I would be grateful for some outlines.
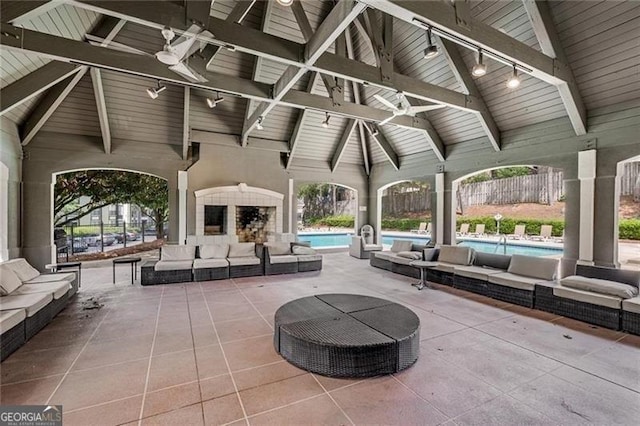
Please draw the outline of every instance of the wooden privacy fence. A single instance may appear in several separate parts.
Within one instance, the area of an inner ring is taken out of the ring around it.
[[[624,166],[620,181],[620,185],[621,195],[627,196],[632,195],[635,201],[640,201],[640,162],[630,162],[623,165]]]
[[[394,217],[401,214],[409,212],[422,212],[431,210],[431,191],[425,189],[425,190],[411,192],[390,194],[382,197],[382,212],[383,216],[390,216]]]

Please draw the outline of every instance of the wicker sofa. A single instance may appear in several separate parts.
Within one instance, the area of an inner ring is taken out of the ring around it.
[[[0,263],[0,359],[3,360],[16,350],[45,326],[61,311],[66,307],[68,300],[78,292],[78,280],[75,272],[67,273],[41,274],[24,259],[20,258]]]
[[[322,256],[309,247],[304,244],[296,242],[268,242],[264,244],[264,269],[265,275],[287,274],[301,272],[316,271],[322,269]]]
[[[487,296],[490,294],[488,283],[490,275],[507,272],[511,259],[511,255],[504,255],[479,252],[475,252],[475,256],[471,265],[462,265],[454,267],[453,286],[460,289]]]
[[[575,275],[565,277],[555,284],[536,284],[536,308],[557,314],[613,329],[621,329],[636,334],[640,334],[640,321],[638,289],[640,285],[640,272],[584,265],[577,265]]]
[[[462,246],[444,245],[439,248],[439,252],[437,256],[437,263],[434,267],[427,269],[427,280],[447,285],[453,285],[454,272],[456,267],[471,266],[475,257],[475,251],[471,248]]]
[[[423,250],[427,247],[424,245],[413,244],[411,240],[394,240],[390,250],[372,252],[370,258],[370,265],[379,268],[410,277],[419,278],[419,270],[409,265],[414,260],[424,260]]]

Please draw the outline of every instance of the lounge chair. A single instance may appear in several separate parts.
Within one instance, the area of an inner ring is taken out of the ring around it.
[[[457,233],[457,236],[465,236],[469,233],[469,229],[470,225],[467,223],[463,223],[462,225],[461,223],[460,229]]]
[[[541,225],[540,231],[540,235],[533,235],[529,237],[530,239],[535,240],[542,241],[546,241],[551,238],[552,229],[552,225]]]
[[[485,235],[485,224],[476,224],[475,231],[471,233],[469,233],[470,236],[477,237],[481,237]]]
[[[509,234],[508,233],[507,238],[512,239],[521,239],[526,238],[525,232],[526,226],[525,224],[520,224],[515,226],[514,232],[513,234]]]
[[[413,233],[417,233],[420,234],[428,232],[427,231],[427,223],[425,222],[420,222],[419,227],[418,229],[414,229],[409,232]],[[431,224],[429,222],[429,233],[430,231],[430,226]]]
[[[380,251],[383,249],[382,245],[375,244],[374,237],[374,229],[369,225],[364,225],[361,229],[360,236],[353,236],[349,252],[351,256],[361,259],[370,259],[371,252]]]

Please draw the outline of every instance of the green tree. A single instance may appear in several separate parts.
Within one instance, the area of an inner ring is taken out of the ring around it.
[[[151,218],[156,227],[156,236],[159,240],[164,237],[163,233],[164,225],[167,222],[169,213],[168,202],[168,184],[165,180],[149,175],[139,175],[138,180],[140,188],[132,194],[132,204],[136,204],[144,214]]]
[[[298,198],[303,200],[304,206],[302,221],[306,224],[311,223],[328,216],[337,215],[337,201],[350,199],[350,189],[339,186],[325,183],[326,184],[309,184],[301,186],[298,192]]]

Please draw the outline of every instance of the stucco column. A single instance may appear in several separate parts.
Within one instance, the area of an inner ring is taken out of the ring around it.
[[[596,155],[596,150],[586,150],[578,153],[578,176],[580,183],[580,203],[579,226],[579,257],[578,262],[582,264],[593,264],[594,222],[595,200]]]
[[[188,173],[185,171],[178,171],[178,206],[179,204],[178,213],[179,216],[178,221],[178,232],[179,244],[186,244],[187,230],[187,200],[188,178]]]
[[[622,172],[622,164],[619,165],[620,169],[616,174],[618,165],[613,164],[605,168],[601,167],[601,162],[599,162],[598,175],[595,180],[595,189],[594,236],[593,259],[595,264],[599,266],[614,267],[619,267],[618,256],[618,232],[620,181],[620,175]]]
[[[435,237],[434,242],[439,245],[444,244],[445,214],[445,184],[444,173],[437,173],[435,176],[435,205],[434,224],[432,224],[432,233]]]
[[[179,218],[180,214],[178,197],[177,176],[176,173],[174,178],[168,180],[168,191],[169,218],[168,220],[169,224],[168,243],[175,244],[179,243]]]

